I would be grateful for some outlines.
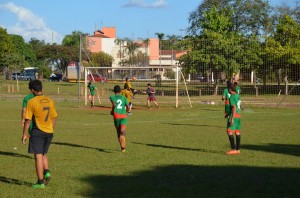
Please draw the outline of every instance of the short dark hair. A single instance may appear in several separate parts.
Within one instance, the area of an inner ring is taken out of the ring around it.
[[[114,91],[116,93],[122,92],[121,91],[121,89],[119,85],[118,85],[114,86],[113,92]]]
[[[237,85],[233,83],[232,82],[228,88],[229,89],[235,92],[236,92],[236,87]]]
[[[147,86],[151,86],[150,82],[149,84],[148,82]]]
[[[227,83],[227,88],[229,88],[231,84],[231,81],[228,80]]]
[[[28,87],[30,90],[33,89],[33,80],[30,80],[28,86],[30,87]]]
[[[42,90],[42,82],[39,80],[33,80],[29,83],[33,83],[31,85],[33,90],[37,92],[43,91]]]
[[[128,77],[126,77],[126,81],[128,81]]]

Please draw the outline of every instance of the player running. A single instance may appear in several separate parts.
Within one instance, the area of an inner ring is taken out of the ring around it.
[[[114,118],[114,124],[116,128],[119,142],[121,149],[122,152],[125,152],[126,145],[126,141],[125,136],[126,136],[127,118],[127,112],[129,109],[129,107],[127,99],[122,95],[121,94],[121,89],[119,85],[115,85],[113,90],[115,94],[109,97],[112,104],[111,116],[112,114]]]

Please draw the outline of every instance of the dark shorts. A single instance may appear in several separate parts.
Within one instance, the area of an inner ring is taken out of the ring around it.
[[[45,154],[47,153],[53,137],[53,133],[46,133],[41,131],[37,129],[33,129],[31,132],[30,138],[29,141],[28,153],[39,154]]]

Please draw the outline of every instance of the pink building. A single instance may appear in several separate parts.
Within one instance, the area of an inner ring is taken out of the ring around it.
[[[93,35],[88,36],[88,50],[95,53],[102,51],[110,55],[114,58],[114,62],[112,67],[120,67],[120,50],[123,46],[116,44],[116,27],[103,27],[102,30],[95,31]],[[140,44],[140,48],[138,50],[144,53],[148,54],[150,62],[150,66],[168,66],[175,65],[177,61],[176,60],[177,58],[186,53],[186,52],[179,51],[163,50],[159,53],[159,38],[149,38],[149,42],[147,47],[142,41],[135,41]]]

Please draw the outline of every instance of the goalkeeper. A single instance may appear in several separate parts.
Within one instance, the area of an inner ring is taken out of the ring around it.
[[[131,91],[133,95],[134,96],[137,92],[137,90],[133,88],[132,87],[129,79],[127,76],[125,84],[124,83],[124,87],[126,84],[127,86]]]
[[[89,82],[87,87],[88,87],[90,95],[89,96],[89,100],[91,104],[91,107],[93,107],[95,103],[94,104],[95,94],[96,93],[98,92],[96,86],[90,82]]]

